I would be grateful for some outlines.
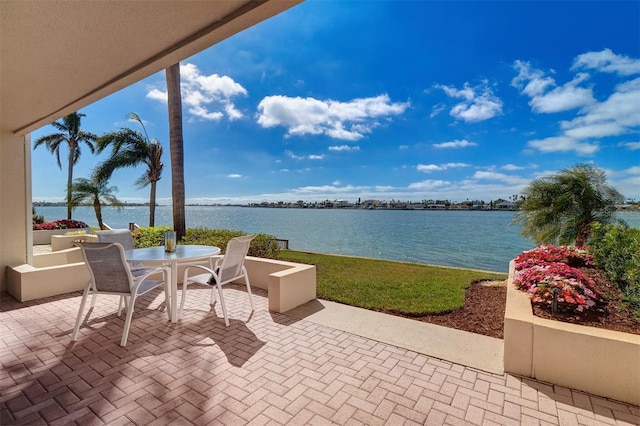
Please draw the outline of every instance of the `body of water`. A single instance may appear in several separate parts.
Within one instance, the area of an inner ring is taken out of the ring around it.
[[[516,213],[504,211],[446,211],[390,210],[314,209],[295,209],[201,206],[186,206],[186,223],[188,228],[201,227],[220,229],[238,230],[249,233],[264,233],[288,240],[291,249],[405,261],[504,272],[508,272],[508,262],[523,251],[535,247],[534,243],[521,237],[519,227],[509,225]],[[103,221],[113,228],[127,228],[130,221],[144,227],[148,225],[149,207],[127,207],[121,210],[105,207],[103,211]],[[42,215],[49,221],[66,218],[66,206],[54,207],[36,207],[36,213]],[[84,221],[93,227],[98,224],[92,207],[79,207],[74,210],[73,219]],[[172,212],[170,206],[157,206],[155,226],[172,226]],[[631,225],[640,229],[640,213],[623,212],[617,215]]]

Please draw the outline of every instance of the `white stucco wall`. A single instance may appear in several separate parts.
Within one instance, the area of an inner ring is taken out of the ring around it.
[[[0,128],[0,291],[7,291],[7,266],[29,263],[32,255],[31,226],[27,229],[27,224],[31,219],[31,198],[30,137],[13,134],[5,128]]]

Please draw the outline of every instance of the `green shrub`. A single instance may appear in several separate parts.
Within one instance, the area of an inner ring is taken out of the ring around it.
[[[640,310],[640,230],[623,225],[603,225],[597,222],[592,227],[589,249],[597,266],[604,270],[606,274],[623,292],[627,301],[633,304],[636,310]]]
[[[164,245],[164,233],[167,231],[172,231],[174,228],[166,226],[164,227],[138,228],[132,232],[133,239],[135,247],[140,248],[151,247],[156,246],[160,246]]]
[[[248,234],[244,232],[232,230],[213,230],[201,227],[187,229],[186,234],[180,241],[179,244],[192,245],[210,245],[220,247],[223,254],[229,239]],[[274,236],[263,234],[257,234],[251,243],[248,254],[250,256],[274,259],[278,257],[279,251],[279,246]],[[134,245],[137,247],[143,247],[162,246],[164,243],[164,235],[165,231],[171,231],[172,227],[156,227],[152,228],[139,228],[133,232]]]
[[[186,234],[180,242],[182,244],[194,244],[211,245],[220,247],[223,253],[229,240],[235,237],[249,235],[245,232],[233,230],[215,230],[200,227],[187,229]],[[256,257],[276,259],[279,253],[279,246],[274,236],[265,234],[256,234],[256,236],[251,242],[248,255]]]

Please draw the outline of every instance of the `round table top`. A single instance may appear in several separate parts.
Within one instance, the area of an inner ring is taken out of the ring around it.
[[[144,248],[140,248],[131,250],[125,250],[125,257],[127,261],[150,262],[156,261],[159,262],[196,260],[210,257],[220,253],[220,248],[214,246],[200,245],[177,245],[175,252],[166,252],[164,246],[160,246]]]

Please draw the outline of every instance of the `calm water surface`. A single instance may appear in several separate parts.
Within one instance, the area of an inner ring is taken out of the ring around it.
[[[507,272],[509,261],[523,251],[535,247],[534,243],[521,237],[519,227],[509,225],[514,216],[515,212],[479,211],[362,210],[338,209],[281,209],[234,207],[186,206],[187,228],[197,227],[238,230],[250,233],[264,233],[289,240],[290,249],[359,256]],[[108,207],[103,209],[103,221],[113,228],[127,228],[130,221],[142,226],[148,226],[148,207],[128,207],[120,211]],[[36,213],[44,216],[46,220],[54,220],[66,217],[66,207],[36,207]],[[172,226],[171,206],[158,206],[156,210],[155,226]],[[73,214],[74,219],[83,221],[93,226],[97,224],[92,207],[78,207]],[[625,212],[617,215],[631,225],[640,229],[640,213]]]

